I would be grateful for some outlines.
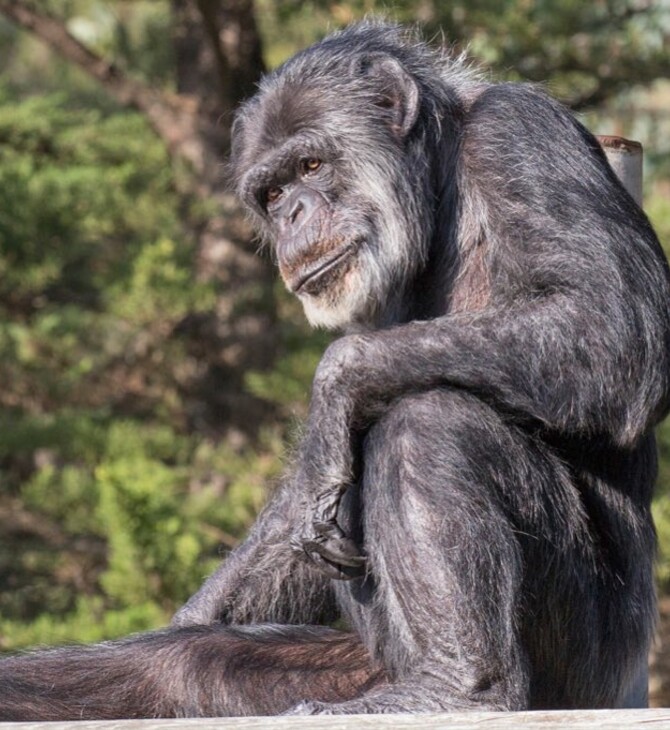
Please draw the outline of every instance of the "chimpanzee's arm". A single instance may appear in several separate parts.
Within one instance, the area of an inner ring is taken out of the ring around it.
[[[175,615],[172,622],[173,626],[186,626],[219,622],[230,624],[273,622],[288,624],[310,624],[333,616],[333,598],[326,578],[291,549],[290,539],[306,508],[299,500],[305,500],[287,477],[258,518],[245,541],[229,555],[215,572]]]
[[[461,166],[460,230],[480,228],[486,251],[488,303],[482,310],[418,321],[372,333],[343,337],[329,348],[319,366],[314,383],[308,427],[299,474],[304,489],[313,495],[313,511],[299,542],[317,563],[354,564],[356,556],[333,521],[339,496],[352,480],[352,434],[383,411],[387,403],[407,393],[444,386],[467,389],[519,421],[555,436],[604,439],[623,447],[632,445],[667,412],[670,374],[670,290],[667,264],[648,221],[615,178],[595,140],[557,104],[520,86],[490,88],[473,106],[464,136]]]

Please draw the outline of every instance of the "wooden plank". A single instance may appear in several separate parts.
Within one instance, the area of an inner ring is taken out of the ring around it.
[[[545,730],[553,728],[565,727],[571,730],[628,730],[636,728],[670,728],[670,709],[645,709],[641,710],[606,710],[503,713],[480,712],[431,715],[370,715],[302,717],[259,717],[200,719],[136,720],[65,722],[0,723],[1,730],[67,730],[73,728],[77,730],[295,730],[314,728],[318,730],[378,730],[472,730],[479,727],[489,730],[520,728],[524,730]]]

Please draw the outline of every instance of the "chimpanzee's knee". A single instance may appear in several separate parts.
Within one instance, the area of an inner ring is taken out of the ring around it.
[[[508,460],[509,452],[516,452],[517,459],[524,460],[524,448],[515,428],[507,424],[493,408],[468,392],[454,389],[437,389],[419,394],[413,394],[398,400],[369,431],[364,448],[364,479],[366,499],[384,498],[382,494],[372,495],[378,486],[381,491],[387,490],[387,497],[394,500],[398,495],[393,493],[393,486],[406,491],[418,489],[427,500],[432,497],[442,501],[446,490],[481,487],[485,490],[495,487],[495,463]]]

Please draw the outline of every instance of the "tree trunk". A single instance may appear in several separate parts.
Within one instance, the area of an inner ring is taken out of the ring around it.
[[[199,243],[196,276],[219,281],[221,293],[215,313],[186,319],[176,333],[187,338],[208,364],[206,376],[190,386],[186,398],[192,402],[193,420],[221,432],[231,428],[254,434],[268,407],[244,392],[242,380],[247,369],[263,369],[272,363],[276,348],[276,332],[273,301],[273,273],[269,260],[256,256],[251,232],[227,186],[222,163],[230,142],[230,129],[235,106],[250,93],[263,70],[261,41],[256,24],[252,0],[171,0],[178,94],[171,94],[145,86],[73,38],[62,20],[47,13],[28,0],[0,0],[0,13],[48,44],[57,53],[90,74],[121,104],[143,113],[158,136],[162,138],[173,160],[185,162],[194,177],[185,194],[216,201],[219,212],[204,224],[185,221],[185,227],[195,230]]]
[[[217,200],[220,213],[210,218],[199,233],[198,277],[208,280],[213,278],[219,282],[221,291],[215,313],[191,318],[182,324],[180,331],[188,336],[198,355],[210,365],[203,379],[194,385],[194,418],[205,416],[208,425],[231,424],[252,433],[267,414],[263,405],[244,392],[242,378],[247,369],[263,369],[272,363],[276,348],[276,326],[273,302],[274,271],[268,259],[256,256],[253,235],[230,191],[222,162],[229,149],[231,123],[236,105],[254,91],[255,85],[264,70],[261,44],[251,0],[171,0],[177,89],[180,94],[197,98],[203,133],[201,137],[214,164],[206,169],[207,194]]]

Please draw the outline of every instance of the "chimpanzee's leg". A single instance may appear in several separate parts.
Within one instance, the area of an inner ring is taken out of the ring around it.
[[[447,389],[403,398],[371,428],[363,450],[364,472],[361,487],[364,539],[369,562],[369,577],[336,586],[344,611],[371,651],[391,673],[391,685],[373,690],[360,699],[333,705],[306,703],[294,709],[296,713],[422,712],[471,709],[522,709],[534,706],[531,673],[543,672],[543,680],[564,682],[552,692],[556,702],[576,705],[598,696],[598,653],[603,631],[596,607],[602,598],[600,583],[608,567],[600,571],[587,517],[567,466],[535,435],[521,428],[469,393]],[[569,696],[566,676],[571,674],[593,684],[580,699]],[[562,661],[571,671],[554,669]],[[547,660],[547,666],[538,668],[535,662]]]
[[[490,420],[489,409],[470,396],[451,391],[436,391],[404,398],[371,429],[364,448],[364,473],[362,488],[364,542],[370,564],[370,578],[339,587],[352,622],[375,657],[391,670],[395,685],[335,711],[360,712],[421,712],[480,707],[484,709],[520,709],[528,705],[528,688],[525,653],[519,642],[519,596],[523,579],[521,552],[494,481],[481,468],[499,458],[500,438]]]
[[[195,717],[278,714],[305,699],[336,701],[356,697],[368,689],[386,681],[384,673],[372,667],[368,654],[355,635],[318,627],[274,626],[269,625],[230,627],[218,625],[164,630],[97,645],[63,648],[15,656],[0,661],[0,721],[79,720],[168,717]]]

